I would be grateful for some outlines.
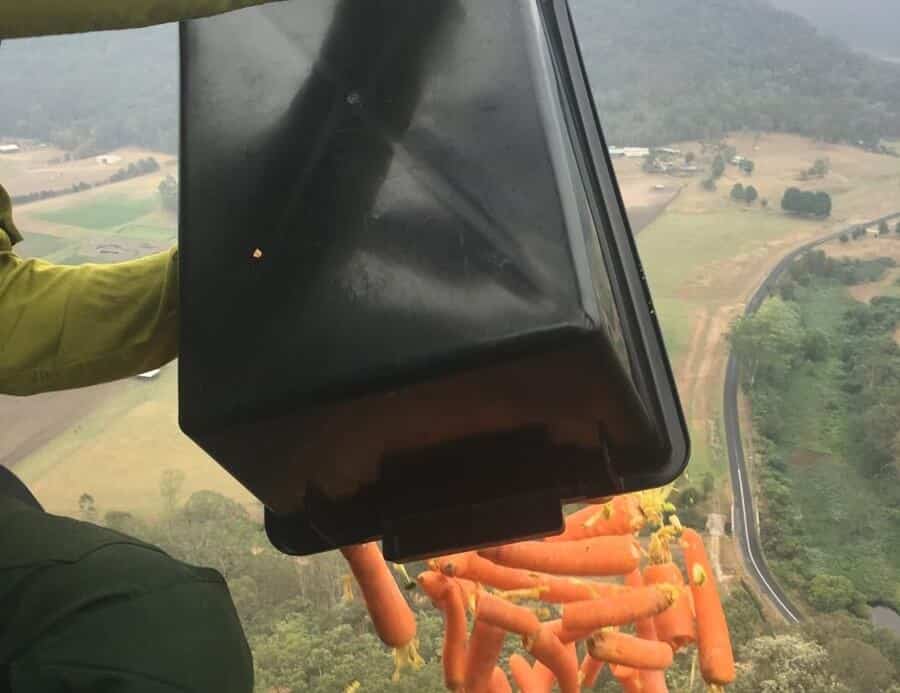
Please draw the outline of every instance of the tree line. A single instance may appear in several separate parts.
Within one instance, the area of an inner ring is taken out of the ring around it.
[[[139,159],[136,163],[130,163],[127,167],[121,168],[107,179],[96,183],[78,182],[69,187],[60,189],[38,191],[31,193],[16,195],[11,197],[13,204],[25,204],[77,193],[156,172],[160,170],[160,166],[154,157]]]

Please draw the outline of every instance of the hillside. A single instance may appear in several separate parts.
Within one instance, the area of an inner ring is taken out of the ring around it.
[[[764,0],[570,0],[606,132],[611,142],[653,144],[708,137],[743,129],[792,132],[833,140],[874,142],[880,137],[900,137],[900,66],[855,53],[836,40],[826,38],[803,19],[775,9]],[[34,137],[86,154],[130,144],[171,152],[177,147],[177,30],[172,26],[140,31],[4,42],[0,51],[0,89],[6,96],[0,115],[0,136]],[[801,6],[814,0],[777,0]]]
[[[55,144],[82,156],[131,145],[172,153],[177,152],[178,112],[178,35],[175,25],[134,31],[5,41],[0,46],[0,91],[4,96],[0,116],[0,137],[32,138]]]
[[[900,23],[900,4],[882,0],[769,0],[773,5],[781,9],[793,12],[806,18],[824,33],[840,38],[857,50],[888,58],[900,59],[900,45],[897,40],[897,27]]]
[[[803,19],[774,9],[762,0],[635,0],[625,3],[615,0],[571,0],[598,106],[609,140],[616,143],[658,143],[712,136],[743,129],[793,132],[832,140],[859,141],[900,134],[900,65],[888,64],[851,51],[838,42],[824,37]]]

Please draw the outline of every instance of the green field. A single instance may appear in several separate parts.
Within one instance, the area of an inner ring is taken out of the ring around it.
[[[34,233],[30,232],[25,234],[22,243],[16,246],[16,252],[23,257],[36,257],[45,258],[69,246],[70,242],[58,237],[46,234]]]
[[[117,235],[138,240],[159,241],[163,241],[174,240],[177,235],[177,230],[170,227],[155,226],[146,224],[129,224],[115,231]]]
[[[56,211],[44,213],[38,216],[46,221],[93,230],[109,230],[132,222],[154,211],[158,206],[158,201],[154,198],[132,198],[121,195],[114,195],[67,207]]]

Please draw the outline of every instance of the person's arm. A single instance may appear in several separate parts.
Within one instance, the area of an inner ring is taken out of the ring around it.
[[[7,235],[0,228],[0,394],[23,395],[93,385],[135,375],[161,366],[176,357],[178,341],[178,284],[177,249],[137,260],[108,265],[61,266],[38,260],[22,259],[14,253]]]
[[[87,32],[92,31],[135,28],[213,15],[266,3],[272,0],[30,0],[18,2],[4,2],[0,14],[0,39]]]

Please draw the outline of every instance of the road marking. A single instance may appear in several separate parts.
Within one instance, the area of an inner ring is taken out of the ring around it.
[[[762,572],[753,555],[753,550],[750,538],[747,520],[747,508],[742,477],[740,468],[736,468],[740,492],[743,520],[747,549],[747,554],[762,583],[766,586],[772,596],[795,623],[799,623],[799,620],[784,603],[766,580]]]

